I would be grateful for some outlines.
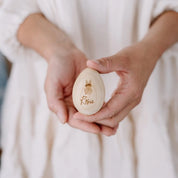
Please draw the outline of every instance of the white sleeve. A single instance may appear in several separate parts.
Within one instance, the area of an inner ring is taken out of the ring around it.
[[[138,41],[142,39],[145,35],[150,27],[151,22],[160,15],[164,12],[167,11],[171,10],[177,12],[178,12],[178,0],[140,0],[140,4],[138,9],[139,13],[138,22]]]
[[[155,2],[153,8],[152,19],[156,18],[157,17],[162,14],[162,13],[166,11],[170,11],[170,10],[178,12],[178,0],[155,0]]]
[[[155,4],[154,4],[151,18],[151,22],[153,20],[164,12],[172,10],[170,11],[173,11],[178,12],[178,0],[155,0]],[[171,47],[170,48],[167,52],[166,55],[173,55],[177,56],[178,52],[177,54],[178,50],[178,43],[175,44]],[[172,53],[169,53],[170,52]]]
[[[35,55],[37,55],[34,51],[21,45],[17,39],[17,32],[20,25],[21,24],[22,24],[26,17],[33,13],[40,12],[39,8],[38,8],[36,0],[4,0],[0,7],[0,50],[11,62],[15,62],[20,61],[25,59],[23,58],[29,58]]]

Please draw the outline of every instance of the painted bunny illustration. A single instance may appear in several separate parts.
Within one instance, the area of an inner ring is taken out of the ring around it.
[[[86,82],[84,90],[85,95],[90,95],[92,92],[92,87],[91,80],[87,81],[86,79]]]

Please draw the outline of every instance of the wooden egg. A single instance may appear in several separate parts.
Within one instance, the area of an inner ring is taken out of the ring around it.
[[[72,92],[73,101],[74,105],[79,112],[86,115],[91,115],[99,111],[103,105],[105,98],[105,89],[103,81],[100,75],[97,71],[90,68],[86,68],[80,73],[75,82],[73,88],[73,94]]]

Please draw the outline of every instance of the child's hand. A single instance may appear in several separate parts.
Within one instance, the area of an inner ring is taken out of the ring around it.
[[[126,48],[122,50],[115,55],[110,57],[103,58],[96,61],[88,61],[87,66],[92,68],[102,73],[116,72],[120,76],[121,80],[117,88],[113,94],[111,99],[104,106],[99,112],[95,114],[90,116],[86,116],[79,113],[76,113],[74,117],[79,120],[87,121],[93,123],[97,123],[101,125],[108,126],[116,130],[118,126],[120,121],[126,117],[131,110],[137,105],[138,105],[141,99],[144,89],[149,78],[156,63],[157,58],[152,56],[148,52],[146,46],[140,42],[140,43]]]

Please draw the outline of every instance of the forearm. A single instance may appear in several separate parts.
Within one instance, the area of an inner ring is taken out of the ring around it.
[[[18,40],[25,46],[33,49],[46,59],[48,61],[54,54],[60,50],[67,50],[73,48],[73,44],[72,43],[64,32],[58,28],[53,24],[46,19],[42,14],[33,14],[26,18],[26,19],[23,23],[19,28],[17,36]]]
[[[167,49],[178,41],[178,13],[174,12],[166,12],[157,19],[156,20],[152,25],[150,28],[150,29],[144,38],[143,37],[142,43],[143,43],[147,46],[148,52],[152,55],[157,57],[154,59],[158,59]]]

